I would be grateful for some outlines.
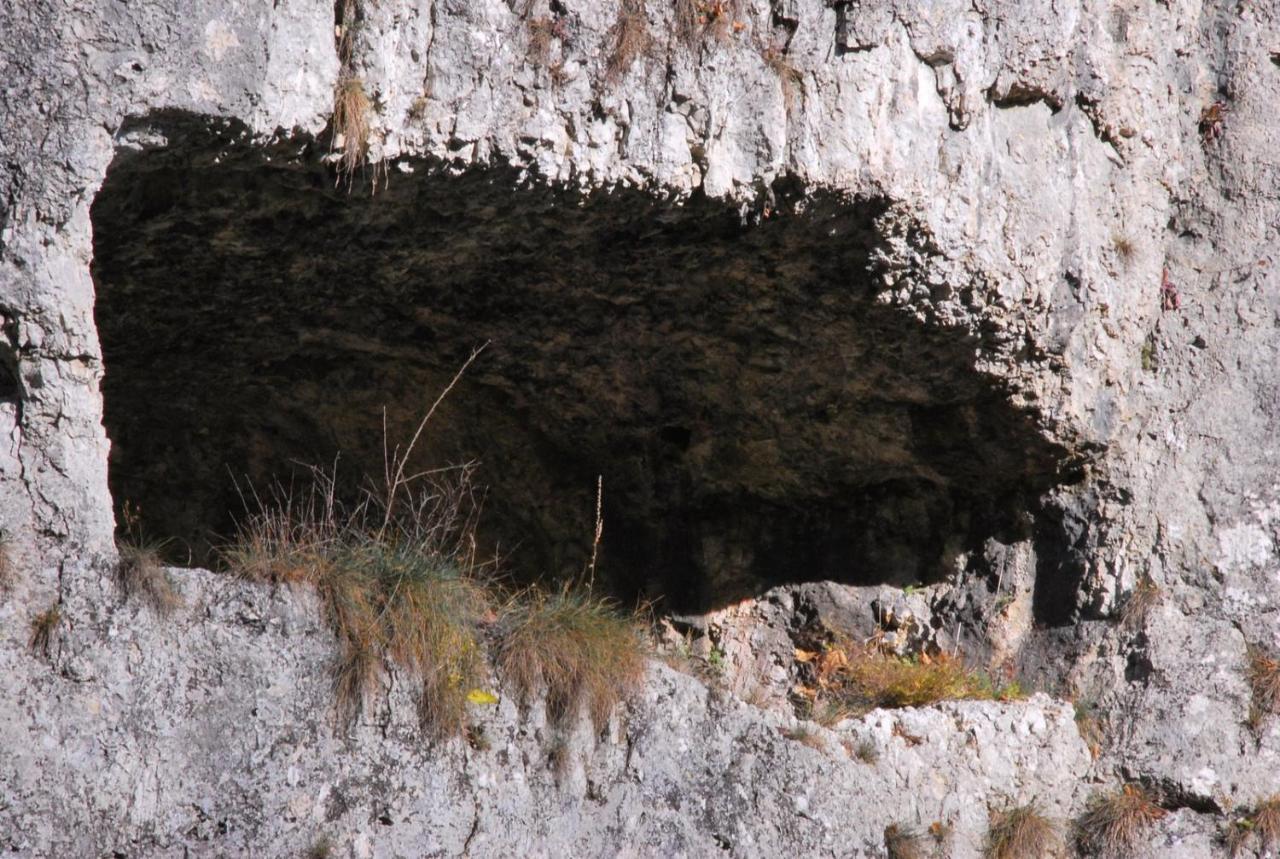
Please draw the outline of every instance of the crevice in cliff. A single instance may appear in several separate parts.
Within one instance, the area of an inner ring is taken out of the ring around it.
[[[965,552],[1007,529],[1067,472],[1070,458],[995,381],[973,369],[980,342],[963,330],[932,326],[878,300],[875,263],[887,201],[805,191],[786,181],[768,189],[768,216],[744,217],[738,207],[699,196],[678,202],[633,188],[585,193],[544,186],[503,165],[460,171],[422,160],[394,164],[390,184],[375,197],[337,190],[312,140],[252,146],[238,130],[197,117],[167,114],[139,124],[161,132],[168,145],[121,150],[93,207],[97,314],[106,371],[103,387],[114,500],[138,506],[146,530],[204,558],[242,508],[231,478],[287,479],[298,463],[339,463],[347,476],[382,472],[384,419],[392,440],[404,437],[475,345],[492,343],[435,419],[421,464],[478,461],[477,478],[489,489],[481,532],[522,577],[557,576],[580,571],[591,553],[597,477],[603,477],[605,534],[600,568],[606,584],[625,598],[644,594],[684,608],[721,605],[785,581],[912,582],[937,580]]]

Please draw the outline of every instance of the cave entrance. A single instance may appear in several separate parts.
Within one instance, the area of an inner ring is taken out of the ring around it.
[[[744,218],[738,207],[696,197],[678,204],[635,189],[583,194],[524,181],[515,170],[493,167],[458,172],[426,161],[399,162],[378,194],[340,189],[307,140],[258,147],[227,123],[169,115],[149,122],[164,144],[122,148],[92,208],[97,317],[106,371],[103,385],[113,498],[138,508],[144,529],[202,561],[243,509],[232,476],[263,485],[304,463],[342,462],[346,471],[381,473],[384,412],[393,439],[403,439],[476,345],[490,344],[434,418],[423,457],[435,462],[475,461],[487,495],[480,535],[505,549],[512,569],[531,578],[579,572],[591,553],[597,476],[603,477],[605,529],[599,572],[619,595],[661,597],[678,608],[710,608],[785,581],[920,582],[941,576],[952,556],[1021,521],[1018,514],[1057,480],[1065,457],[974,363],[978,344],[964,332],[935,328],[876,300],[875,259],[885,201],[771,189],[770,217]]]

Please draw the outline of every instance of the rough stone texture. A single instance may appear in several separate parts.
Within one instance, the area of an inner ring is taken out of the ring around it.
[[[644,694],[599,738],[581,730],[566,739],[547,727],[540,706],[523,714],[511,698],[473,712],[489,748],[473,748],[461,739],[431,746],[419,734],[415,707],[401,677],[388,675],[373,707],[350,729],[335,727],[327,669],[337,650],[309,591],[276,591],[198,570],[174,571],[187,605],[164,623],[121,603],[112,584],[87,579],[63,599],[69,619],[44,656],[29,653],[14,607],[4,607],[0,667],[6,677],[25,678],[0,705],[1,848],[9,855],[296,855],[326,836],[341,856],[688,856],[715,855],[878,856],[884,827],[893,823],[925,828],[935,820],[954,825],[954,857],[978,856],[990,808],[1037,799],[1047,814],[1064,819],[1080,807],[1092,761],[1067,706],[1041,695],[1020,703],[952,703],[933,709],[874,712],[830,731],[811,725],[818,749],[784,734],[799,727],[791,716],[766,713],[654,661]],[[871,765],[852,757],[855,743],[872,742],[880,757]],[[557,767],[550,758],[557,743],[567,743],[566,763]]]
[[[616,2],[382,1],[367,7],[353,62],[375,100],[373,155],[483,170],[499,166],[588,190],[620,184],[741,204],[747,221],[767,207],[775,179],[887,204],[895,217],[878,228],[878,304],[938,335],[974,341],[971,366],[1009,408],[1031,415],[1036,440],[1090,461],[1082,483],[1051,488],[1011,527],[948,554],[955,581],[930,591],[928,610],[1056,687],[1088,695],[1106,716],[1113,741],[1098,764],[1098,779],[1138,778],[1158,789],[1171,814],[1162,855],[1202,856],[1212,849],[1206,814],[1248,805],[1277,790],[1277,719],[1246,729],[1245,642],[1280,646],[1280,395],[1280,292],[1274,252],[1280,209],[1277,175],[1280,27],[1272,4],[1166,2],[741,2],[741,31],[682,43],[665,1],[646,4],[651,50],[615,77],[605,74],[618,16]],[[97,586],[96,560],[111,554],[112,516],[101,394],[102,352],[95,322],[91,205],[121,147],[164,147],[136,136],[170,112],[246,128],[261,147],[322,141],[338,72],[332,2],[201,0],[137,4],[48,0],[0,7],[0,522],[21,580],[4,600],[5,736],[0,767],[24,798],[0,805],[30,853],[46,853],[55,816],[85,821],[70,837],[123,843],[142,829],[176,840],[146,779],[218,768],[222,750],[181,743],[182,761],[126,756],[132,775],[106,776],[58,732],[92,749],[102,723],[31,690],[101,683],[101,701],[156,702],[136,689],[169,689],[181,671],[205,672],[200,662],[135,652],[136,677],[107,634],[116,616]],[[75,662],[54,673],[22,652],[31,616],[60,601],[78,642],[67,651],[99,680],[79,682]],[[236,709],[259,674],[183,694],[225,696],[245,736],[268,729],[267,717]],[[780,781],[756,817],[760,852],[804,816],[785,815]],[[1138,625],[1111,622],[1144,574],[1160,587],[1160,606]],[[671,839],[712,839],[719,827],[685,811],[652,810]],[[567,836],[540,824],[544,839],[607,833],[606,814],[581,803]],[[728,767],[730,736],[708,723],[695,760]],[[789,757],[764,771],[781,779],[820,763],[806,747],[771,746]],[[147,722],[118,717],[120,749],[155,749]],[[456,852],[471,818],[452,816],[426,839]],[[545,58],[530,49],[530,18],[562,22]],[[505,785],[516,822],[553,794]],[[179,631],[136,617],[129,633],[151,643]],[[440,796],[461,795],[458,766],[434,771]],[[197,723],[162,708],[150,711],[177,737]],[[201,654],[206,666],[241,658],[227,640]],[[256,831],[245,800],[224,837]],[[1218,100],[1226,106],[1222,127],[1201,127],[1202,111]],[[364,773],[382,753],[372,744],[349,764]],[[683,694],[677,703],[696,709],[697,687],[668,677]],[[31,741],[31,707],[51,708]],[[347,754],[330,745],[323,767],[332,771]],[[306,840],[301,828],[279,823],[278,837]],[[671,776],[676,805],[697,801]],[[986,597],[1014,581],[1014,603]],[[65,774],[56,788],[39,780],[40,768]],[[900,583],[910,578],[890,569],[872,580]],[[908,803],[910,791],[883,793],[885,803]],[[319,666],[291,647],[280,659]],[[638,841],[614,835],[607,852]],[[112,776],[120,791],[94,789]]]

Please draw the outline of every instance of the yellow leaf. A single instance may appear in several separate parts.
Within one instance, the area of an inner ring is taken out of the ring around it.
[[[480,705],[490,705],[497,704],[499,700],[497,696],[490,692],[480,689],[471,689],[467,695],[467,699],[470,703]]]
[[[795,661],[802,663],[807,663],[812,661],[818,656],[817,652],[803,650],[797,648],[794,652]]]

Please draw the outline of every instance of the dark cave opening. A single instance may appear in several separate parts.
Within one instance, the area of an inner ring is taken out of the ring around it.
[[[165,114],[147,119],[167,145],[121,149],[93,206],[96,311],[106,370],[103,389],[113,497],[138,509],[144,529],[200,564],[230,531],[243,505],[232,477],[261,486],[306,464],[340,460],[348,473],[382,473],[384,414],[390,439],[403,439],[475,346],[489,344],[432,421],[423,463],[474,462],[487,494],[480,532],[522,578],[559,577],[580,572],[591,553],[597,479],[605,486],[601,578],[618,596],[655,598],[679,609],[710,608],[791,580],[906,584],[940,578],[952,557],[1019,523],[1021,512],[1061,479],[1069,459],[996,384],[973,368],[978,343],[964,332],[933,327],[876,299],[875,263],[885,201],[772,187],[772,217],[745,219],[738,206],[697,197],[679,203],[639,190],[577,192],[525,180],[509,167],[457,170],[423,160],[396,163],[378,194],[335,187],[331,172],[307,140],[255,146],[231,124]]]

